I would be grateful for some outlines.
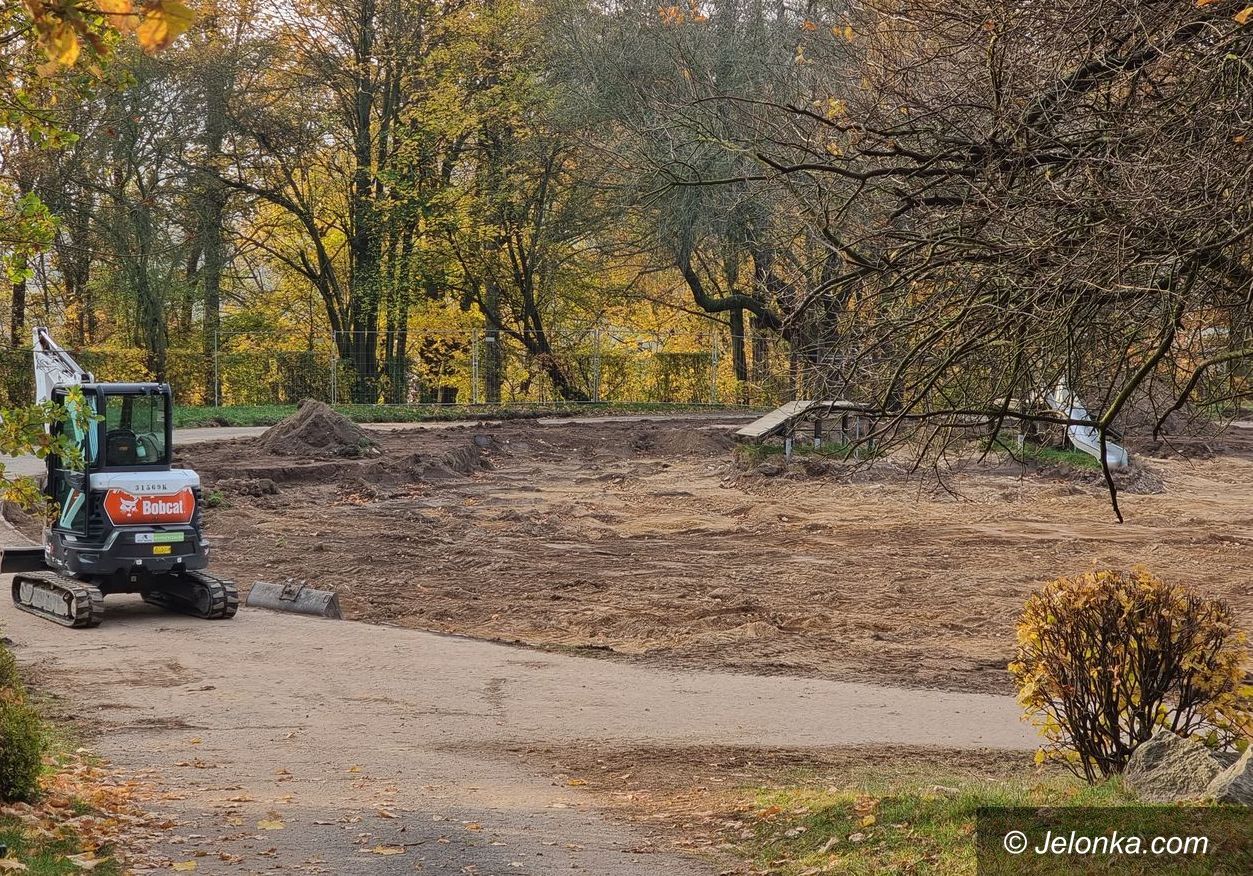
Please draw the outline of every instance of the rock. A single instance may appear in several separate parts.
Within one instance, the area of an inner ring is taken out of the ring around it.
[[[832,466],[828,461],[820,458],[805,458],[802,464],[804,470],[806,474],[812,477],[818,477],[826,475],[831,471]]]
[[[1204,794],[1205,798],[1221,804],[1238,804],[1253,807],[1253,746],[1249,746],[1237,761],[1223,770],[1211,781]]]
[[[1181,737],[1163,728],[1135,749],[1123,773],[1124,783],[1144,802],[1165,803],[1203,797],[1211,783],[1222,769],[1222,765],[1205,746],[1198,741]]]
[[[755,472],[759,475],[770,477],[778,476],[783,473],[783,467],[769,462],[764,462],[755,467]]]

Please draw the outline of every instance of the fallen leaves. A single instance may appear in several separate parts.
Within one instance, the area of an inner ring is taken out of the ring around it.
[[[176,871],[187,872],[198,870],[198,863],[194,860],[190,860],[186,861],[172,863],[172,869]]]
[[[45,759],[47,768],[40,780],[40,795],[36,804],[17,803],[0,806],[0,815],[17,823],[33,849],[45,842],[71,843],[70,854],[58,848],[57,856],[80,873],[94,872],[101,864],[129,864],[138,869],[152,869],[168,864],[168,858],[150,859],[148,851],[164,831],[174,828],[173,822],[163,821],[141,807],[138,802],[158,796],[151,785],[116,773],[94,757],[90,749],[80,748],[72,753],[61,753]],[[0,872],[25,872],[25,866],[17,858],[0,858]],[[98,850],[106,848],[118,850],[114,855],[98,855]]]
[[[257,822],[257,829],[269,831],[282,830],[286,827],[285,823],[279,818],[262,819]]]
[[[66,856],[66,860],[73,864],[77,868],[84,871],[90,871],[108,859],[95,858],[95,855],[89,852],[79,854]]]
[[[367,850],[363,850],[373,854],[385,856],[391,856],[404,854],[405,850],[403,846],[379,845]]]

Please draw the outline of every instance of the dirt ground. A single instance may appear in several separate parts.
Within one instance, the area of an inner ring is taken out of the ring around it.
[[[949,475],[942,486],[907,477],[889,462],[868,471],[794,472],[770,477],[734,464],[730,425],[677,421],[657,423],[515,423],[371,433],[383,452],[378,458],[301,460],[269,454],[252,439],[188,446],[182,456],[224,500],[206,516],[216,547],[214,568],[240,581],[297,579],[338,591],[346,617],[538,646],[597,650],[690,667],[715,667],[1005,693],[1015,617],[1032,587],[1049,578],[1099,565],[1142,565],[1230,601],[1246,627],[1253,627],[1253,581],[1248,577],[1253,533],[1253,441],[1231,441],[1227,452],[1204,460],[1145,459],[1135,481],[1141,492],[1121,496],[1127,523],[1117,524],[1097,476],[977,465]]]

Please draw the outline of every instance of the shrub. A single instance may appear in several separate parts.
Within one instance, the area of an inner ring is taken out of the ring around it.
[[[1166,583],[1143,569],[1129,572],[1099,571],[1051,582],[1030,597],[1018,624],[1018,649],[1009,669],[1019,688],[1019,701],[1047,741],[1037,754],[1037,761],[1060,760],[1089,781],[1121,772],[1134,749],[1162,726],[1184,736],[1199,736],[1214,748],[1242,747],[1253,734],[1249,689],[1241,686],[1248,654],[1245,635],[1234,626],[1230,608],[1221,601],[1197,596],[1181,586]]]
[[[0,644],[0,801],[6,802],[29,799],[34,796],[42,767],[43,737],[42,725],[36,713],[27,705],[25,693],[15,658],[7,648]]]
[[[42,766],[43,738],[41,721],[20,695],[11,690],[0,691],[0,800],[7,802],[31,799],[35,795]]]
[[[23,689],[23,685],[15,657],[6,647],[0,644],[0,692],[11,689],[20,693]]]

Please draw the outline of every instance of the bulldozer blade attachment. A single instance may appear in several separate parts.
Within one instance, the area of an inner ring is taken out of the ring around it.
[[[10,547],[0,548],[0,574],[30,573],[47,571],[47,567],[44,562],[44,548],[39,546]]]
[[[334,619],[343,619],[336,593],[330,591],[319,590],[308,586],[302,582],[290,582],[283,584],[259,581],[252,586],[246,601],[246,606],[311,615]]]

